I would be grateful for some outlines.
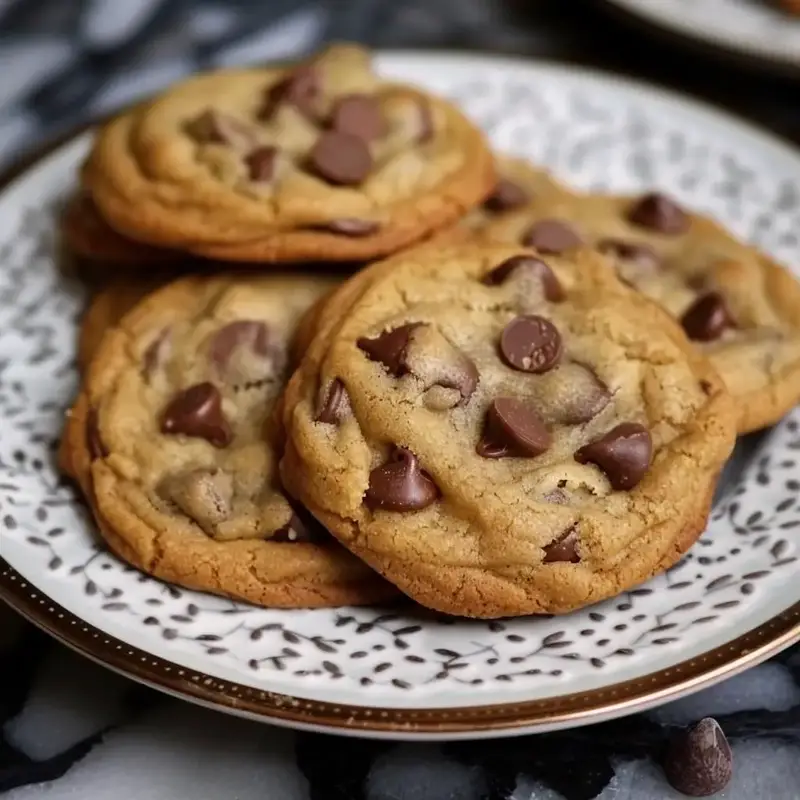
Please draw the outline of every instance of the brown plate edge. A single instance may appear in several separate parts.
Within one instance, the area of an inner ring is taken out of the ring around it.
[[[201,673],[149,654],[88,624],[46,596],[0,557],[0,598],[34,624],[78,652],[122,674],[166,692],[228,712],[291,725],[320,727],[357,736],[376,734],[417,735],[480,734],[503,731],[509,734],[587,724],[634,712],[702,688],[753,666],[800,640],[800,603],[796,603],[764,624],[721,646],[696,657],[643,677],[591,691],[517,703],[437,709],[414,708],[404,709],[359,706],[311,700],[263,691]]]

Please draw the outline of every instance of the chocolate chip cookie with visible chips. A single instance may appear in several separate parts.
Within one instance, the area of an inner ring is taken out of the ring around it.
[[[230,596],[266,606],[305,607],[373,602],[395,591],[339,545],[312,517],[283,491],[277,470],[283,437],[277,407],[292,361],[292,340],[302,314],[334,283],[317,277],[185,278],[156,291],[127,314],[117,327],[107,330],[94,356],[78,402],[69,417],[64,448],[72,472],[86,494],[105,540],[116,553],[143,571],[176,584]]]
[[[709,357],[735,399],[740,415],[740,434],[775,423],[800,400],[800,281],[754,248],[740,242],[711,220],[688,212],[675,201],[660,192],[625,198],[597,195],[564,195],[550,200],[532,199],[527,205],[489,224],[482,233],[488,239],[534,247],[540,254],[569,253],[581,247],[593,246],[612,260],[621,278],[668,310],[679,321],[688,337]]]
[[[417,248],[370,267],[347,281],[329,300],[308,351],[288,385],[283,408],[287,441],[281,468],[284,484],[350,549],[419,603],[448,613],[479,617],[565,612],[622,592],[674,563],[704,529],[717,476],[735,440],[735,411],[715,371],[688,341],[679,326],[654,303],[622,284],[605,258],[589,249],[552,257],[500,244],[440,244]]]
[[[197,76],[173,87],[158,98],[108,123],[100,132],[83,172],[84,187],[111,228],[137,241],[218,259],[257,262],[368,260],[400,249],[451,225],[484,200],[495,184],[495,166],[482,133],[452,105],[418,90],[384,81],[372,70],[368,54],[355,46],[334,46],[302,65],[224,71]]]

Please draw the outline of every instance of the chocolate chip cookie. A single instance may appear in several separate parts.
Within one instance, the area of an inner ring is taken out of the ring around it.
[[[421,247],[372,266],[348,281],[328,303],[309,350],[286,390],[284,410],[287,443],[281,469],[285,485],[349,548],[421,604],[449,613],[479,617],[565,612],[621,592],[673,564],[704,529],[716,478],[735,440],[735,411],[718,375],[659,306],[619,282],[606,259],[590,250],[548,257],[517,247],[475,243],[448,247]]]
[[[368,54],[355,46],[334,46],[306,63],[288,67],[222,71],[198,76],[172,88],[154,101],[110,122],[100,132],[83,173],[83,182],[102,215],[114,229],[136,240],[219,259],[241,261],[366,260],[398,250],[454,222],[486,197],[495,181],[493,161],[482,134],[452,105],[419,90],[386,82],[373,72]]]
[[[494,240],[534,247],[541,254],[564,253],[587,244],[598,249],[613,261],[622,279],[663,306],[680,321],[688,337],[709,357],[733,396],[740,414],[739,430],[742,434],[774,423],[800,401],[800,284],[791,274],[752,247],[738,241],[712,220],[690,213],[664,194],[653,193],[638,197],[613,197],[598,195],[572,195],[549,201],[534,201],[489,225],[483,233]]]
[[[342,547],[297,503],[289,500],[281,485],[277,467],[283,436],[276,410],[290,366],[290,342],[301,315],[331,284],[317,277],[199,278],[182,279],[151,294],[104,336],[66,429],[71,468],[88,496],[104,538],[116,553],[143,571],[173,583],[270,606],[305,607],[371,602],[389,595],[393,590]]]

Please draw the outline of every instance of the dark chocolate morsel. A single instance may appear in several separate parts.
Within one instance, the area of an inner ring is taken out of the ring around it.
[[[532,256],[525,255],[511,256],[496,267],[484,277],[483,282],[489,285],[500,285],[510,278],[512,274],[519,274],[523,272],[532,276],[541,282],[545,298],[552,302],[561,302],[564,298],[564,291],[558,279],[548,265],[543,261]]]
[[[408,449],[396,446],[390,458],[385,464],[372,470],[369,477],[369,485],[364,497],[364,503],[369,509],[405,512],[424,509],[437,500],[440,494],[438,488],[429,475],[420,468],[417,457]]]
[[[524,234],[521,241],[523,245],[532,247],[544,254],[559,254],[571,249],[577,248],[583,244],[583,240],[574,227],[564,220],[552,219],[544,219],[533,224]]]
[[[350,406],[349,399],[346,388],[341,380],[337,378],[333,380],[327,389],[317,410],[315,418],[317,422],[332,424],[340,424],[350,411]]]
[[[681,234],[686,232],[690,225],[690,218],[677,203],[665,195],[658,193],[650,193],[639,199],[630,209],[628,213],[628,220],[635,225],[666,235],[672,236]]]
[[[652,456],[652,441],[649,431],[641,424],[625,422],[618,425],[603,436],[586,445],[575,452],[574,457],[580,464],[593,463],[605,473],[613,489],[618,490],[630,490],[641,481],[650,465]]]
[[[367,178],[372,167],[373,161],[368,147],[364,140],[354,135],[333,130],[329,130],[322,133],[310,151],[308,162],[310,168],[314,173],[328,182],[335,185],[352,186],[360,184]]]
[[[278,106],[285,103],[293,106],[305,116],[310,119],[315,120],[319,114],[319,103],[321,95],[321,87],[317,69],[310,65],[304,65],[295,69],[291,74],[268,89],[265,95],[264,105],[259,113],[259,118],[265,120],[271,118]]]
[[[259,182],[268,182],[273,179],[275,163],[277,152],[277,148],[269,146],[256,148],[245,157],[245,163],[248,169],[249,176],[252,181]]]
[[[269,352],[269,330],[266,324],[260,321],[250,320],[240,320],[228,324],[221,328],[214,334],[209,347],[209,359],[221,370],[225,369],[235,349],[244,346],[249,347],[257,356],[267,356]]]
[[[701,296],[691,305],[681,318],[681,323],[688,337],[695,341],[712,341],[719,338],[726,329],[735,327],[734,321],[724,296],[717,292],[713,291]]]
[[[555,563],[560,562],[577,563],[581,560],[577,550],[578,539],[577,528],[574,524],[559,537],[549,544],[544,548],[545,556],[542,563]]]
[[[98,413],[96,409],[90,408],[87,414],[86,421],[86,443],[89,454],[92,460],[107,457],[109,453],[102,440],[100,435]]]
[[[507,364],[517,370],[539,374],[546,372],[558,364],[561,358],[563,349],[561,337],[557,329],[548,319],[535,315],[525,315],[517,317],[507,324],[501,335],[500,342],[500,351]]]
[[[226,447],[232,439],[232,432],[222,410],[222,398],[218,389],[211,382],[204,382],[193,386],[179,393],[169,402],[161,417],[161,432],[170,435],[178,434],[205,439],[214,446],[220,448]]]
[[[424,324],[417,322],[408,323],[384,332],[373,338],[360,337],[356,343],[360,349],[365,352],[370,359],[384,364],[392,376],[400,377],[408,372],[408,366],[406,362],[407,350],[413,331]]]
[[[370,141],[385,136],[389,128],[382,113],[380,105],[376,98],[365,94],[351,94],[338,98],[333,107],[329,123],[331,129],[356,136],[366,141]]]
[[[616,239],[603,239],[597,244],[597,249],[602,253],[632,262],[643,269],[654,270],[660,266],[660,258],[654,249],[646,244]]]
[[[664,754],[663,767],[667,780],[673,788],[685,795],[692,797],[708,797],[721,792],[728,784],[733,774],[733,758],[731,749],[723,731],[715,719],[708,717],[691,726],[673,735]]]
[[[539,415],[522,400],[509,397],[501,397],[493,400],[487,411],[484,433],[476,448],[477,454],[487,458],[516,457],[535,457],[546,451],[552,443],[552,436]]]
[[[484,202],[484,208],[493,213],[500,213],[517,208],[525,204],[530,198],[528,193],[518,184],[508,179],[501,178],[497,183],[493,191]]]

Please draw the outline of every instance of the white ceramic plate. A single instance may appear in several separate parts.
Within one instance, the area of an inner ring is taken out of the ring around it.
[[[762,64],[783,70],[800,71],[800,19],[772,5],[772,0],[606,0],[614,6],[678,34],[739,55],[760,60]]]
[[[800,638],[800,412],[742,450],[730,472],[708,530],[682,564],[637,590],[567,617],[478,622],[444,619],[408,608],[269,611],[167,586],[129,569],[100,547],[75,493],[60,481],[52,459],[64,409],[75,390],[73,341],[81,291],[58,274],[54,249],[55,209],[75,184],[75,171],[90,142],[84,135],[51,154],[0,194],[0,574],[0,594],[53,634],[97,660],[162,689],[233,712],[290,725],[364,735],[421,738],[503,735],[591,722],[656,704],[735,672]],[[663,187],[694,208],[709,212],[796,268],[800,263],[800,157],[789,148],[744,124],[681,98],[607,76],[511,60],[428,54],[386,54],[378,60],[385,72],[455,97],[489,131],[497,146],[533,158],[579,186],[623,190]]]

